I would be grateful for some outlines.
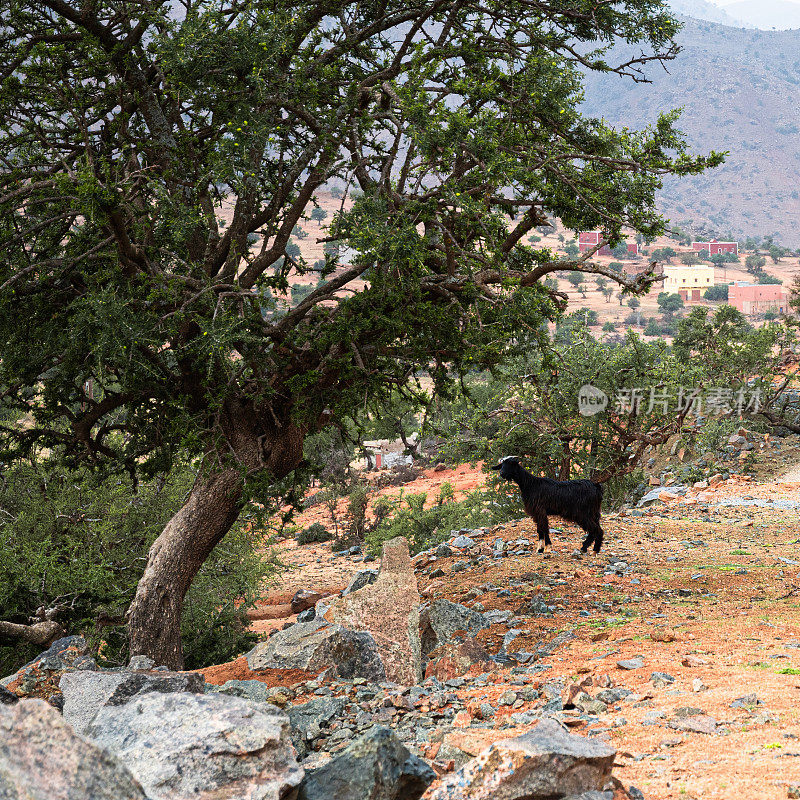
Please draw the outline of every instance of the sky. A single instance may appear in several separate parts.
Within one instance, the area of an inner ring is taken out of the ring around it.
[[[713,4],[719,7],[723,8],[732,4],[739,1],[737,0],[710,0]],[[790,2],[796,5],[800,5],[800,0],[786,0],[786,2]]]

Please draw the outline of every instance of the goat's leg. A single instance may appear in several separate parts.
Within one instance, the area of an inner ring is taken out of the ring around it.
[[[581,552],[585,554],[588,550],[589,547],[593,542],[595,538],[595,528],[591,520],[585,520],[576,520],[577,523],[587,534],[581,546]]]
[[[551,545],[551,542],[549,534],[549,524],[547,514],[540,514],[535,517],[539,542],[538,553],[544,553],[546,547]]]
[[[598,521],[593,524],[595,529],[594,534],[594,544],[593,549],[595,553],[599,553],[601,549],[604,536],[604,532]]]
[[[593,544],[593,551],[598,554],[602,546],[604,533],[598,521],[592,520],[585,525],[580,526],[588,533],[581,547],[581,551],[585,554],[588,550],[589,546]]]

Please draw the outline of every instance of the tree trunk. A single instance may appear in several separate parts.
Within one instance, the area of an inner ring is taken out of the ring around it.
[[[240,514],[245,480],[243,470],[251,474],[264,471],[279,480],[295,469],[301,459],[305,431],[290,421],[279,426],[264,418],[264,414],[246,400],[232,399],[224,404],[220,418],[226,441],[237,462],[234,466],[201,471],[184,505],[172,518],[150,548],[147,565],[127,614],[131,655],[144,655],[174,670],[182,670],[181,619],[185,595],[197,573],[214,548],[230,529]],[[218,455],[214,452],[206,461],[219,464]]]
[[[195,576],[213,549],[229,530],[239,515],[244,479],[239,471],[231,469],[209,476],[199,476],[186,503],[170,520],[149,551],[148,562],[127,615],[131,655],[146,655],[160,665],[176,670],[184,668],[181,638],[181,618],[185,596]]]

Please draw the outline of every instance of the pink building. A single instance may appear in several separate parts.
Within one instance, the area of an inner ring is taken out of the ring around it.
[[[704,250],[710,255],[728,253],[732,253],[738,255],[738,242],[720,242],[716,240],[712,240],[707,242],[692,242],[692,251],[699,252]]]
[[[578,244],[580,252],[585,252],[593,248],[601,241],[602,233],[598,231],[587,231],[583,232],[579,232],[578,240]],[[634,255],[639,255],[639,248],[637,243],[627,243],[628,253]],[[608,245],[603,245],[597,252],[598,255],[602,255],[609,256],[613,255]]]
[[[782,285],[776,284],[761,285],[743,282],[737,282],[729,287],[728,303],[744,314],[754,314],[772,311],[783,314],[788,313],[788,292]]]

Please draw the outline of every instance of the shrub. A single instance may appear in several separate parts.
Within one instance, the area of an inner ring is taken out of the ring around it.
[[[729,296],[729,284],[720,284],[708,288],[704,293],[704,298],[710,301],[727,301]]]
[[[500,491],[488,489],[471,492],[461,501],[455,501],[452,486],[444,482],[433,505],[425,509],[426,493],[404,495],[402,491],[397,498],[385,499],[388,509],[384,518],[373,530],[367,533],[365,541],[370,552],[378,553],[384,542],[401,535],[408,540],[412,553],[417,553],[436,545],[449,537],[451,530],[482,527],[494,524],[521,516],[518,498],[508,494],[507,487],[500,487]]]
[[[127,662],[127,642],[124,615],[145,565],[150,545],[180,506],[195,477],[189,467],[177,468],[167,477],[160,476],[134,487],[128,478],[103,478],[86,470],[71,472],[55,463],[17,464],[5,469],[0,486],[0,619],[25,623],[40,606],[59,609],[57,619],[68,633],[81,633],[105,664],[119,665]],[[192,669],[228,660],[249,647],[255,638],[246,631],[245,609],[254,605],[263,581],[277,566],[262,554],[266,537],[254,533],[245,514],[238,525],[217,546],[194,581],[186,597],[182,626],[186,669]],[[7,674],[34,656],[36,648],[14,642],[0,649],[0,674]]]
[[[304,529],[298,531],[294,537],[299,545],[303,545],[313,543],[330,541],[333,537],[331,533],[320,523],[314,523]]]

